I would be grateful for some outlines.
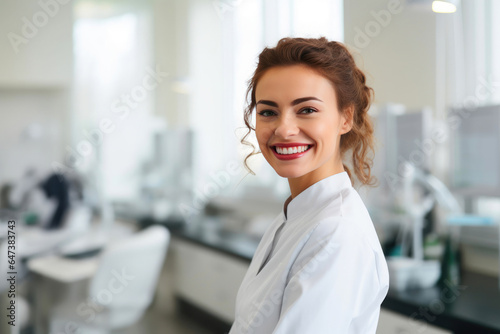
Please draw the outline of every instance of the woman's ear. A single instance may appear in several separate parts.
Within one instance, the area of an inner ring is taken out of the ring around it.
[[[344,134],[349,132],[352,128],[353,124],[354,108],[354,106],[349,106],[351,107],[346,108],[342,114],[341,115],[341,123],[340,134]]]

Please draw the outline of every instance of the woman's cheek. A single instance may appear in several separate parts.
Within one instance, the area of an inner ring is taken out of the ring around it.
[[[265,146],[266,146],[268,141],[269,141],[269,131],[263,126],[256,125],[256,137],[260,147]]]

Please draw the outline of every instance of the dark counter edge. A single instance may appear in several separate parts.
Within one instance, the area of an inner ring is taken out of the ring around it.
[[[180,222],[158,223],[148,219],[139,220],[139,227],[142,229],[154,224],[158,224],[167,227],[171,233],[172,236],[188,241],[194,244],[203,246],[216,252],[221,253],[233,258],[247,262],[250,262],[253,256],[252,252],[246,252],[242,249],[238,249],[232,245],[228,245],[221,242],[215,242],[206,238],[202,238],[199,234],[194,233],[188,229],[187,225]],[[249,243],[253,244],[256,249],[260,240],[237,232],[227,232],[226,230],[224,237],[220,239],[229,239],[237,237],[240,239],[244,239]]]
[[[190,236],[185,235],[181,233],[177,233],[172,230],[172,235],[179,238],[197,245],[200,245],[205,247],[216,252],[221,253],[230,257],[247,262],[251,261],[252,257],[247,254],[245,254],[236,250],[232,250],[228,247],[221,247],[214,244],[202,240],[198,240]]]
[[[500,334],[499,330],[488,327],[446,314],[434,315],[429,316],[428,310],[421,310],[425,308],[418,305],[410,304],[406,302],[390,296],[387,296],[381,305],[384,309],[409,317],[418,321],[423,321],[427,324],[451,331],[455,334]],[[428,317],[434,318],[429,320]]]

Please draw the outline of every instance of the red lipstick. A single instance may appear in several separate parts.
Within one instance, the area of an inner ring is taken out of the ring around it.
[[[270,146],[283,147],[287,147],[304,146],[312,146],[311,144],[303,143],[277,143]]]
[[[313,145],[306,144],[302,143],[277,143],[279,144],[272,145],[272,150],[274,154],[278,159],[283,160],[291,160],[299,158],[303,156],[310,150]],[[297,147],[299,146],[308,146],[308,148],[304,151],[299,153],[287,154],[279,154],[276,149],[276,147],[284,148],[289,147]]]

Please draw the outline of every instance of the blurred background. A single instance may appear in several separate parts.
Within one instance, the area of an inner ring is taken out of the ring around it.
[[[243,160],[252,149],[239,142],[246,132],[243,120],[246,88],[261,50],[287,36],[328,38],[347,44],[376,94],[370,113],[374,121],[377,142],[373,171],[379,182],[376,188],[359,187],[372,218],[389,264],[391,287],[380,317],[378,333],[500,333],[499,227],[500,211],[500,60],[500,2],[496,0],[433,1],[429,0],[150,0],[144,1],[122,0],[1,0],[0,7],[0,245],[2,333],[227,333],[233,320],[236,292],[264,231],[280,211],[289,191],[287,180],[276,175],[260,154],[248,160],[255,176],[244,169]]]

